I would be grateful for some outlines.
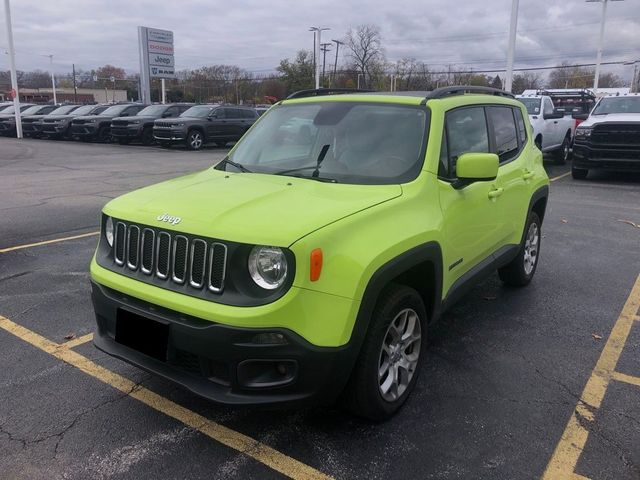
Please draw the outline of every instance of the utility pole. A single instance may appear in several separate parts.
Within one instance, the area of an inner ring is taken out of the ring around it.
[[[585,0],[589,3],[602,3],[602,14],[600,30],[598,43],[596,64],[593,89],[595,94],[597,93],[599,80],[603,49],[604,36],[606,17],[607,5],[609,1],[624,1],[622,0]]]
[[[325,85],[325,75],[326,55],[327,51],[330,51],[329,47],[331,46],[331,43],[325,43],[321,44],[321,49],[323,53],[323,57],[322,78],[322,86],[324,89]]]
[[[519,0],[512,0],[512,4],[510,24],[509,39],[507,58],[507,69],[505,79],[504,91],[512,92],[513,73],[515,50],[518,14]]]
[[[316,67],[316,32],[315,27],[310,27],[309,30],[313,32],[313,37],[314,41],[313,46],[313,67],[314,75],[315,77]]]
[[[334,39],[331,40],[336,44],[335,60],[334,64],[333,81],[334,82],[336,81],[337,69],[338,53],[340,45],[344,44],[344,42]],[[330,81],[330,85],[331,87],[331,83]]]
[[[312,26],[309,31],[314,31],[317,35],[317,41],[314,42],[315,74],[315,88],[318,89],[320,88],[320,65],[318,60],[320,55],[321,35],[322,31],[330,30],[330,28]],[[313,39],[315,40],[315,35]]]
[[[77,85],[76,81],[75,64],[72,64],[73,83],[74,93],[74,103],[77,104]]]
[[[15,51],[13,42],[12,25],[11,19],[10,4],[9,0],[4,0],[5,14],[5,19],[7,36],[10,64],[11,79],[13,100],[16,124],[16,135],[18,139],[23,137],[22,132],[19,95],[17,80],[15,61]]]

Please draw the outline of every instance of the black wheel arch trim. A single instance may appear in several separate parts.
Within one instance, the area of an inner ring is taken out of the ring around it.
[[[425,304],[430,324],[437,319],[441,310],[442,288],[442,253],[440,245],[436,242],[432,241],[412,248],[408,250],[379,267],[370,278],[363,295],[350,341],[354,348],[357,357],[369,327],[370,320],[380,294],[387,285],[394,279],[416,267],[428,263],[433,268],[433,278],[429,279],[424,283],[431,281],[432,298]]]

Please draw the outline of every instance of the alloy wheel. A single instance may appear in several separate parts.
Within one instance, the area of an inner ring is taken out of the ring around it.
[[[202,137],[200,133],[198,132],[194,132],[190,135],[190,139],[189,142],[191,147],[195,150],[199,149],[202,145]]]
[[[406,308],[399,312],[391,322],[384,337],[379,357],[378,374],[379,391],[383,399],[389,402],[397,401],[408,388],[417,368],[421,348],[421,325],[419,316],[412,308]]]
[[[537,261],[538,256],[539,234],[538,224],[532,222],[529,227],[525,241],[524,256],[524,268],[526,275],[530,275],[532,273]]]

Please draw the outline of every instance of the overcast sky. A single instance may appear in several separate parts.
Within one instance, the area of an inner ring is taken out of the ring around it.
[[[13,27],[18,70],[50,69],[46,55],[54,54],[54,69],[58,72],[70,71],[72,62],[78,68],[89,69],[109,63],[133,72],[138,70],[137,25],[174,30],[177,70],[215,64],[234,64],[256,73],[271,73],[281,58],[292,57],[301,48],[312,49],[313,37],[307,30],[310,25],[329,26],[332,31],[324,33],[322,41],[342,38],[349,27],[364,23],[372,23],[381,27],[386,56],[393,61],[403,57],[411,57],[434,64],[462,66],[477,69],[504,68],[507,45],[511,0],[370,0],[366,1],[326,0],[313,2],[302,0],[181,0],[177,1],[117,0],[12,0]],[[516,67],[560,64],[564,60],[589,63],[594,61],[602,5],[581,0],[520,0],[516,61]],[[604,61],[640,59],[640,0],[609,2],[604,57]],[[3,11],[0,5],[0,46],[4,52],[7,45]],[[620,67],[615,70],[629,78],[633,67]],[[0,55],[0,68],[8,70],[8,55]]]

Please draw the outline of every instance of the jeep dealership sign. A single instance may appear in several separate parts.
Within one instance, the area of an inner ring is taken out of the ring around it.
[[[146,103],[151,103],[150,94],[150,78],[175,78],[174,46],[173,45],[173,32],[171,31],[139,26],[138,31],[140,62],[140,76],[141,90],[140,100]]]

